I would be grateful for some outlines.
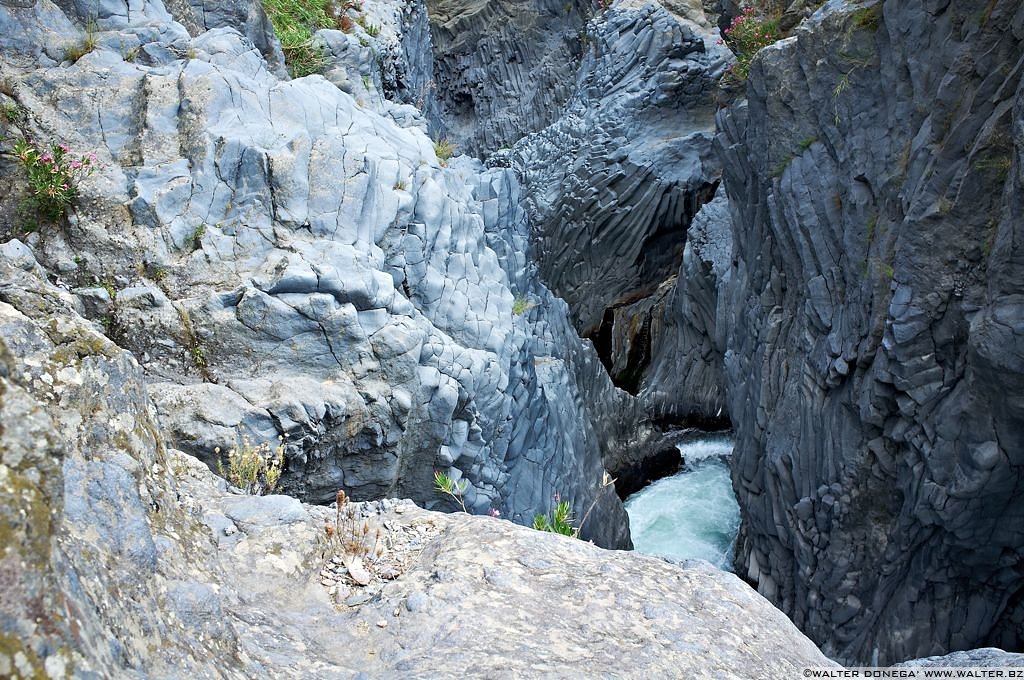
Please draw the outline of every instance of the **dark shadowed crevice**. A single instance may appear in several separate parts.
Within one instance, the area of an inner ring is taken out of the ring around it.
[[[645,458],[640,465],[620,473],[615,484],[616,492],[622,500],[651,483],[660,479],[678,473],[682,464],[682,457],[680,451],[676,446],[661,450]]]

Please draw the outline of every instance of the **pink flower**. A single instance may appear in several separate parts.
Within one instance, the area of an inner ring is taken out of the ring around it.
[[[500,511],[494,508],[490,508],[488,512],[489,515],[496,518],[501,516]]]
[[[81,162],[76,160],[77,161],[72,161],[70,165],[71,169],[78,169],[82,167],[82,163]]]
[[[49,163],[53,161],[54,160],[52,155],[48,153],[43,155],[40,159],[41,162],[45,163]]]
[[[70,152],[70,148],[67,144],[62,143],[58,145],[58,148],[62,151],[66,153]]]
[[[95,153],[90,153],[89,157],[89,161],[94,163],[96,161],[96,157]]]
[[[561,501],[560,493],[556,492],[555,492],[552,497],[555,503],[556,502],[557,503]]]

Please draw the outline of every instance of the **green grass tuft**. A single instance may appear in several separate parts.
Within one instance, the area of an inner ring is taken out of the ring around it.
[[[523,314],[536,305],[530,302],[527,297],[520,295],[515,297],[512,310],[514,315],[518,316]]]
[[[76,45],[72,45],[65,50],[65,59],[74,63],[87,54],[95,50],[98,45],[98,41],[96,35],[97,28],[95,22],[89,22],[85,29],[86,33],[82,42]]]
[[[287,64],[293,77],[297,78],[319,72],[325,67],[327,61],[322,48],[313,38],[313,32],[320,29],[336,27],[336,22],[327,13],[328,0],[263,0],[263,6],[281,43]]]
[[[881,25],[882,19],[882,7],[883,3],[881,2],[873,6],[856,10],[851,16],[852,27],[858,30],[875,30]]]
[[[434,143],[434,147],[435,153],[442,167],[447,167],[448,161],[455,155],[456,149],[455,144],[446,138],[445,139],[435,140]]]

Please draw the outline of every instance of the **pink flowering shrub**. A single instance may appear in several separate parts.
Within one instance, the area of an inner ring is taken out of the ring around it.
[[[760,14],[752,7],[747,7],[741,14],[734,18],[729,27],[722,31],[724,39],[736,55],[736,62],[729,67],[726,77],[737,83],[745,81],[749,74],[750,64],[759,50],[775,42],[781,38],[778,26],[778,18],[769,18]]]
[[[53,221],[62,217],[77,195],[77,184],[80,179],[91,174],[94,170],[96,159],[95,154],[81,155],[74,155],[66,144],[51,143],[48,150],[37,146],[29,140],[21,139],[13,145],[15,152],[27,172],[31,192],[29,202],[39,215]]]

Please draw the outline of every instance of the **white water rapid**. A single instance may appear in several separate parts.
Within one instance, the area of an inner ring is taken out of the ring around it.
[[[678,445],[685,463],[681,472],[657,481],[629,497],[624,504],[630,518],[630,527],[635,550],[644,553],[674,558],[698,558],[706,560],[723,569],[731,569],[733,543],[740,524],[739,510],[733,491],[728,467],[722,458],[732,453],[733,441],[728,436],[710,435]]]

